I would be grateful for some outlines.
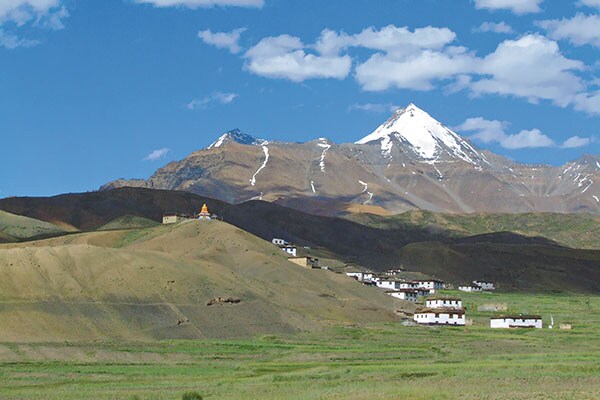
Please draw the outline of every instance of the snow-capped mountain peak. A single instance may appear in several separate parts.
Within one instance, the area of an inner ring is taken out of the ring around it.
[[[228,142],[232,141],[237,143],[249,145],[262,145],[265,141],[264,139],[256,138],[250,135],[245,133],[238,129],[234,129],[227,132],[220,136],[217,140],[207,147],[207,149],[217,148]]]
[[[471,146],[468,142],[433,118],[429,114],[412,103],[406,107],[396,110],[391,117],[372,133],[359,140],[354,144],[363,144],[380,142],[382,155],[387,157],[391,156],[392,148],[397,144],[404,148],[408,147],[419,160],[431,163],[436,161],[458,159],[477,165],[487,163],[484,156]]]

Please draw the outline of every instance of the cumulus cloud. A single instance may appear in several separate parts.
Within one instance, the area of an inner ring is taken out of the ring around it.
[[[199,99],[195,99],[189,102],[185,107],[190,110],[204,109],[208,108],[213,105],[218,104],[229,104],[233,102],[239,95],[235,93],[214,92],[209,95],[203,98]]]
[[[259,8],[264,5],[264,0],[133,0],[139,4],[149,4],[158,7],[185,7],[193,9],[203,7],[211,7],[218,6],[229,7],[227,6],[236,7]]]
[[[551,38],[557,40],[567,40],[573,44],[579,46],[588,44],[593,46],[600,47],[600,15],[586,15],[579,13],[571,18],[558,19],[552,20],[538,21],[536,24],[546,30]]]
[[[564,107],[571,103],[575,95],[585,88],[582,80],[574,73],[585,68],[584,64],[580,61],[568,59],[562,55],[557,43],[543,36],[536,34],[530,34],[515,40],[507,40],[501,43],[494,52],[483,58],[478,69],[478,74],[488,76],[471,83],[470,88],[475,94],[491,94],[508,95],[527,98],[530,102],[536,102],[543,99],[552,101],[556,104]]]
[[[486,143],[490,143],[494,142],[498,143],[503,147],[509,149],[537,148],[554,146],[555,142],[550,138],[544,134],[539,129],[523,130],[516,134],[507,134],[505,130],[507,123],[495,120],[487,120],[480,117],[468,119],[462,124],[455,129],[462,131],[474,132],[472,138]]]
[[[476,32],[489,32],[505,34],[509,34],[514,32],[513,28],[505,22],[493,23],[495,22],[483,22],[479,27],[474,30]]]
[[[364,91],[383,91],[395,88],[424,91],[432,90],[441,86],[446,94],[466,90],[473,96],[491,95],[512,96],[525,99],[530,102],[550,101],[561,107],[571,106],[577,110],[589,113],[600,113],[600,99],[597,94],[589,93],[594,84],[581,78],[588,68],[582,61],[568,58],[562,52],[557,42],[540,34],[528,34],[516,39],[508,39],[501,42],[494,51],[484,56],[480,56],[466,48],[455,44],[456,34],[448,28],[425,27],[412,30],[406,28],[389,25],[379,29],[369,27],[356,34],[351,34],[324,29],[314,44],[304,44],[300,38],[286,34],[264,38],[244,53],[245,62],[244,67],[247,71],[264,77],[301,82],[308,79],[323,78],[345,79],[354,65],[354,78]],[[511,27],[486,25],[483,29],[497,29],[504,31]],[[348,53],[352,47],[360,50],[352,59]]]
[[[441,51],[425,49],[419,52],[404,56],[397,56],[392,54],[376,53],[366,61],[356,67],[356,79],[365,91],[380,91],[392,88],[419,90],[433,90],[435,81],[450,79],[458,75],[474,71],[474,57],[463,48],[454,47]]]
[[[384,104],[378,103],[364,103],[362,104],[354,104],[348,107],[348,111],[361,111],[368,112],[383,113],[392,112],[398,109],[400,106],[389,103]]]
[[[572,148],[576,148],[585,146],[589,145],[592,141],[592,139],[578,136],[574,136],[569,138],[565,141],[561,147],[567,149]]]
[[[244,56],[246,59],[245,68],[254,74],[270,78],[286,79],[296,82],[301,82],[308,79],[321,78],[328,78],[343,79],[349,74],[352,63],[350,56],[320,55],[305,52],[306,47],[299,38],[288,35],[282,35],[275,37],[266,37],[246,52]]]
[[[150,152],[147,156],[143,158],[143,161],[156,161],[165,158],[167,154],[171,151],[169,148],[160,148],[162,149],[157,149]]]
[[[365,61],[357,65],[355,78],[364,90],[371,91],[380,91],[394,87],[398,88],[418,90],[432,90],[434,81],[448,79],[460,74],[471,71],[473,56],[465,48],[449,45],[456,40],[456,34],[447,28],[440,28],[432,27],[418,28],[412,31],[405,27],[397,27],[390,25],[379,30],[368,28],[355,35],[334,35],[329,31],[323,31],[317,45],[317,49],[341,48],[342,44],[347,47],[352,46],[365,48],[376,52]]]
[[[509,149],[539,148],[546,147],[554,147],[558,146],[555,141],[543,133],[539,129],[523,130],[516,134],[507,134],[506,130],[508,126],[506,122],[495,120],[487,120],[481,117],[467,119],[459,126],[454,129],[464,132],[473,132],[470,138],[485,143],[498,143],[503,147]],[[589,145],[592,141],[591,138],[585,138],[577,136],[573,136],[564,141],[559,147],[567,149]]]
[[[585,112],[589,114],[600,114],[600,91],[589,93],[582,93],[575,96],[574,103],[574,108],[579,111]]]
[[[544,0],[474,0],[477,9],[498,10],[508,10],[516,14],[536,13],[541,11],[540,5]]]
[[[215,32],[213,33],[210,29],[198,32],[198,37],[203,40],[204,43],[220,48],[228,49],[232,54],[236,54],[240,52],[241,48],[238,43],[241,35],[247,28],[239,28],[229,32]]]

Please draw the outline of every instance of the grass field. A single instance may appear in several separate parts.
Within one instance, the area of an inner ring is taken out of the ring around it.
[[[197,391],[206,399],[464,399],[599,399],[600,393],[600,297],[559,294],[539,295],[496,293],[492,294],[460,294],[475,325],[467,327],[411,327],[396,323],[361,326],[335,326],[320,334],[299,334],[291,336],[265,336],[244,340],[162,341],[126,343],[117,342],[28,344],[20,343],[0,344],[0,399],[180,399],[185,391]],[[490,313],[473,311],[479,305],[487,303],[507,303],[510,312],[539,313],[543,315],[545,328],[553,315],[556,324],[571,323],[574,330],[492,330],[487,327]]]

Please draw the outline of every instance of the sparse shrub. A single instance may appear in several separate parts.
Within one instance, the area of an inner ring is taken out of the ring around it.
[[[198,392],[190,391],[191,392],[187,392],[182,395],[182,400],[203,400],[203,398]]]

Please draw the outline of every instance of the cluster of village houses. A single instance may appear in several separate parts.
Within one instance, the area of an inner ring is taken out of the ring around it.
[[[425,307],[418,309],[413,316],[414,322],[418,324],[431,325],[450,325],[465,326],[467,322],[461,299],[459,297],[443,296],[436,295],[436,292],[446,287],[443,281],[433,278],[429,279],[403,280],[394,278],[401,272],[398,270],[389,270],[381,275],[370,272],[349,272],[345,274],[364,284],[376,286],[385,290],[388,295],[407,301],[416,302],[425,297]],[[516,316],[509,316],[491,317],[490,322],[490,328],[514,328],[518,327],[531,328],[542,328],[542,318],[538,316],[531,316],[520,315]],[[477,280],[467,284],[459,285],[459,290],[466,292],[478,292],[496,290],[493,281]]]
[[[413,316],[413,321],[418,324],[429,325],[447,325],[466,326],[467,322],[461,298],[437,295],[436,292],[447,287],[442,280],[433,278],[427,279],[401,280],[397,277],[405,270],[399,269],[392,269],[380,274],[369,272],[349,272],[345,274],[365,285],[372,285],[383,289],[388,295],[405,301],[418,302],[424,298],[424,306],[416,311]],[[542,328],[542,317],[535,315],[506,315],[490,318],[490,328]],[[282,239],[273,238],[272,242],[289,255],[289,261],[308,268],[320,268],[318,259],[310,257],[298,257],[298,247]],[[476,280],[470,283],[458,285],[458,290],[471,293],[495,290],[494,282],[485,280]]]

